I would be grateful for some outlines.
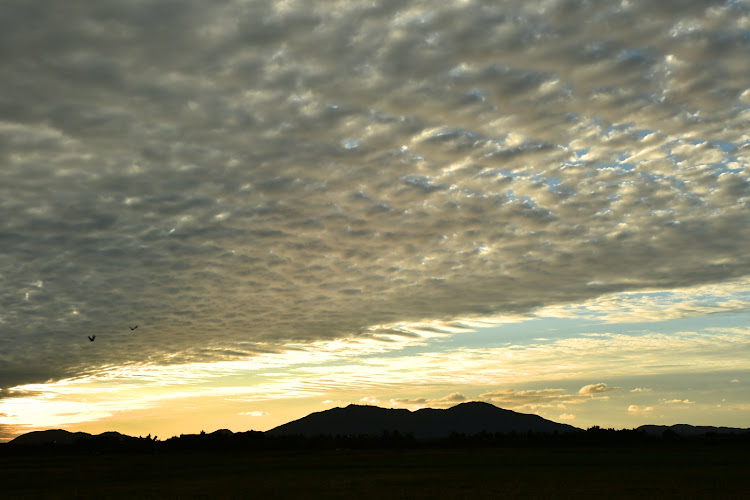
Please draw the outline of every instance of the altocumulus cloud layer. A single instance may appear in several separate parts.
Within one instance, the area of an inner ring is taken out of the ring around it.
[[[569,1],[441,2],[397,1],[46,2],[4,1],[0,30],[0,380],[2,388],[81,374],[105,365],[219,360],[344,336],[410,335],[391,325],[424,320],[455,321],[529,312],[539,308],[577,303],[615,292],[686,287],[743,278],[750,270],[748,210],[750,135],[750,3],[743,1]]]

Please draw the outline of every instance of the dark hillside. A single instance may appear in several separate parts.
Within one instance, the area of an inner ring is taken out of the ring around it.
[[[53,430],[35,431],[24,434],[15,438],[8,443],[10,445],[22,445],[31,446],[51,444],[64,445],[72,444],[80,440],[91,438],[90,434],[82,432],[73,433],[62,429],[55,429]]]
[[[422,409],[412,412],[405,409],[390,409],[371,406],[354,405],[317,412],[267,431],[270,436],[297,435],[307,436],[324,435],[380,435],[387,431],[410,435],[418,439],[444,438],[454,434],[500,433],[553,432],[563,433],[580,430],[572,426],[550,421],[536,415],[525,414],[499,408],[491,404],[480,402],[469,402],[447,409]]]

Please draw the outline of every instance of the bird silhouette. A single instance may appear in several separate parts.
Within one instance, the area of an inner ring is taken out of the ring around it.
[[[136,329],[137,327],[138,329],[138,325],[134,326],[136,327],[129,327],[131,331]]]
[[[88,336],[88,338],[92,343],[95,339],[96,335],[92,336]]]

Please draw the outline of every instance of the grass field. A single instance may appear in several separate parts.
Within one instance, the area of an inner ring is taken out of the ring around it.
[[[658,447],[516,448],[276,451],[148,454],[119,454],[91,456],[0,456],[0,496],[7,498],[346,498],[360,499],[465,498],[634,498],[638,499],[691,498],[727,499],[748,497],[749,450],[739,446],[664,446]]]

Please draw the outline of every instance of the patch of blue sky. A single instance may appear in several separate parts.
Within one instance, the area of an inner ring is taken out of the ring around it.
[[[630,152],[623,152],[618,155],[617,159],[611,162],[605,162],[596,164],[595,167],[596,169],[601,170],[610,169],[622,171],[623,173],[630,172],[635,169],[637,165],[633,163],[627,161],[631,156]]]
[[[562,180],[556,177],[546,177],[543,181],[547,186],[550,192],[558,193],[562,191],[560,187],[562,184]]]
[[[741,167],[735,168],[730,167],[727,163],[721,162],[723,163],[714,163],[708,165],[714,168],[712,175],[713,176],[718,178],[721,174],[728,173],[733,173],[735,174],[740,173],[744,170]]]
[[[501,347],[509,345],[529,345],[569,338],[608,333],[635,336],[653,333],[683,335],[687,332],[706,332],[713,329],[746,328],[750,320],[750,312],[727,312],[671,320],[611,323],[600,320],[576,317],[572,318],[531,318],[527,321],[504,324],[487,328],[482,328],[470,333],[459,333],[444,337],[431,338],[426,341],[430,348],[445,350],[460,348],[482,348]],[[413,346],[408,348],[418,351],[428,347]]]
[[[573,152],[575,155],[575,159],[571,159],[563,162],[557,167],[557,170],[564,170],[568,167],[584,166],[590,163],[582,158],[590,152],[591,148],[582,148],[580,149],[574,149]]]
[[[734,151],[738,146],[733,143],[725,141],[707,141],[710,145],[721,148],[724,153],[728,153]],[[703,141],[699,141],[696,143],[700,143]]]
[[[345,139],[342,144],[345,149],[350,150],[357,148],[360,144],[359,140],[350,138],[349,139]]]
[[[627,122],[623,123],[609,124],[604,128],[604,134],[608,137],[612,132],[619,131],[617,132],[629,131],[629,129],[635,125],[635,122]],[[599,119],[595,119],[594,122],[601,127],[602,123]]]
[[[653,129],[637,129],[631,131],[634,135],[641,139],[657,131]]]
[[[536,208],[538,206],[537,205],[533,199],[527,196],[523,196],[521,199],[522,204],[524,204],[532,208]]]
[[[646,291],[642,292],[628,292],[626,296],[630,299],[646,299],[646,298],[654,300],[665,299],[672,299],[672,302],[678,302],[682,300],[682,295],[677,291]],[[731,295],[732,298],[750,298],[750,290],[744,290],[740,291],[734,291]],[[712,294],[707,292],[698,295],[702,297],[713,297],[717,303],[721,300],[725,300],[727,295]]]
[[[583,332],[601,332],[601,322],[578,318],[539,318],[529,317],[528,320],[516,323],[510,323],[484,328],[480,328],[470,333],[458,333],[445,338],[438,338],[435,346],[443,349],[460,348],[484,348],[503,347],[509,345],[523,345],[538,344],[542,338],[550,341],[578,336]]]

